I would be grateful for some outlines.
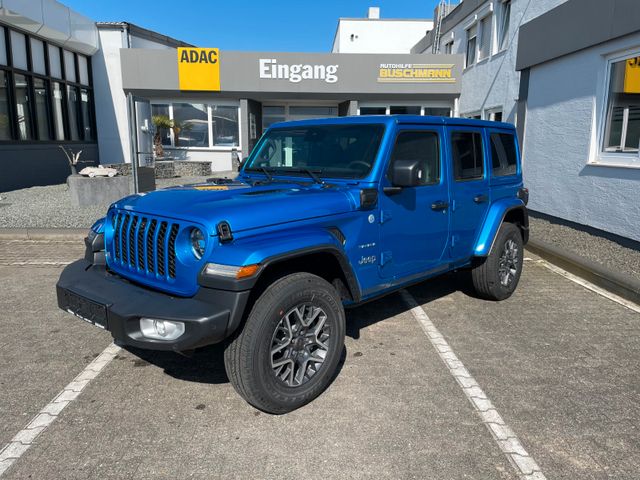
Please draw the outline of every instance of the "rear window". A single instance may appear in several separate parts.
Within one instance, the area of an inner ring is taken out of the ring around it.
[[[514,175],[517,173],[517,153],[515,135],[504,133],[492,133],[490,137],[492,161],[492,175],[496,177]]]

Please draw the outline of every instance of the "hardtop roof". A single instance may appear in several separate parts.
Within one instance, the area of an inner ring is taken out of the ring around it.
[[[297,127],[319,125],[336,125],[381,124],[390,125],[394,124],[401,125],[444,125],[472,127],[497,128],[515,130],[514,125],[506,122],[495,122],[491,121],[453,117],[425,116],[413,115],[359,115],[355,116],[335,117],[280,122],[272,124],[269,129],[276,128]]]

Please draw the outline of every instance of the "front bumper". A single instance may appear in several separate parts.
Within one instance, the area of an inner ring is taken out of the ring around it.
[[[226,291],[202,287],[193,298],[176,297],[139,286],[107,271],[104,265],[94,265],[85,259],[72,263],[64,269],[57,284],[57,295],[59,307],[108,330],[119,343],[144,349],[184,351],[220,342],[232,334],[239,323],[250,291]],[[141,334],[140,317],[184,322],[186,331],[175,340],[168,341],[146,338]]]

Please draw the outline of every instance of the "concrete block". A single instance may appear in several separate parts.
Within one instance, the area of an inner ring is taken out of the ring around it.
[[[99,205],[109,204],[132,193],[131,177],[127,176],[103,177],[96,177],[92,178],[75,175],[68,178],[69,191],[72,204],[76,206]]]

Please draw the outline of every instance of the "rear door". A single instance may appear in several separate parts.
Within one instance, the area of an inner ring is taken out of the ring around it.
[[[380,194],[382,252],[380,262],[380,270],[382,278],[399,278],[426,271],[439,265],[446,249],[448,238],[449,216],[448,206],[449,196],[447,186],[443,140],[444,130],[442,126],[407,126],[399,129],[391,153],[386,176],[383,181],[387,186],[391,186],[389,173],[396,160],[417,160],[422,163],[425,174],[421,185],[405,188],[392,194]]]
[[[451,126],[447,128],[450,157],[451,209],[451,256],[453,260],[461,259],[471,256],[474,244],[487,213],[490,203],[490,191],[487,170],[487,153],[485,132],[480,128]]]

